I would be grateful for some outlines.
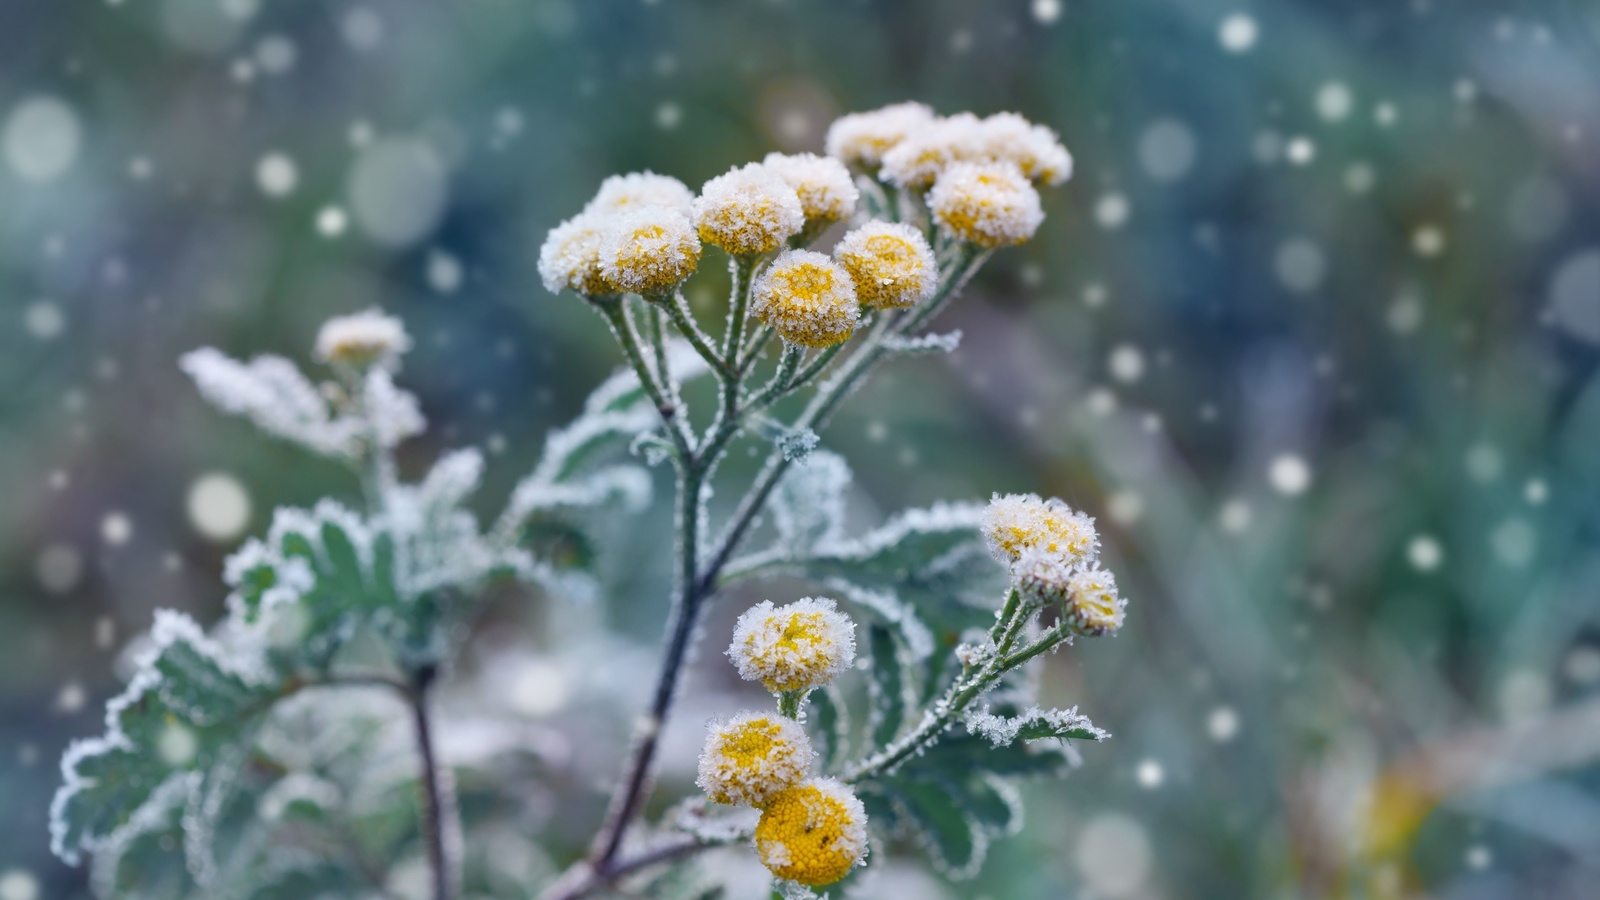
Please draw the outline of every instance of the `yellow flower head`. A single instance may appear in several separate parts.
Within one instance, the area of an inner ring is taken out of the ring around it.
[[[981,529],[995,558],[1009,566],[1017,563],[1030,551],[1047,554],[1074,568],[1086,567],[1097,559],[1099,539],[1092,518],[1071,508],[1059,499],[1041,499],[1037,494],[995,494],[985,511]]]
[[[1116,632],[1121,626],[1125,617],[1126,600],[1119,596],[1113,574],[1097,567],[1078,572],[1069,581],[1062,615],[1076,633],[1088,636],[1097,636]]]
[[[617,215],[648,206],[664,206],[676,209],[686,216],[690,214],[693,194],[682,182],[674,178],[646,171],[611,176],[604,179],[595,196],[585,208],[584,212],[595,215]]]
[[[826,153],[848,165],[859,166],[868,170],[876,170],[882,161],[883,155],[906,138],[912,132],[934,121],[934,112],[928,107],[920,103],[907,102],[890,105],[874,111],[844,115],[831,124],[826,137]]]
[[[938,119],[912,132],[883,157],[882,176],[903,188],[926,189],[949,167],[960,162],[985,159],[984,138],[981,121],[973,114],[964,112],[945,118]]]
[[[607,279],[601,270],[599,258],[602,237],[607,220],[597,215],[581,214],[562,223],[550,232],[540,251],[538,270],[545,287],[554,294],[569,288],[581,294],[592,296],[617,293],[619,289]]]
[[[387,367],[393,365],[401,354],[410,349],[411,341],[400,321],[374,308],[359,313],[330,319],[319,330],[314,351],[315,356],[324,362],[345,364],[360,367],[376,364]]]
[[[738,620],[728,654],[745,680],[760,681],[772,692],[806,690],[825,685],[851,666],[855,657],[854,622],[837,610],[832,599],[805,598],[778,608],[769,601],[764,601],[743,614]]]
[[[755,843],[762,862],[774,876],[812,886],[821,886],[838,881],[864,860],[867,852],[866,813],[862,803],[843,783],[831,778],[814,778],[776,795],[764,808],[754,834]]]
[[[746,255],[770,252],[801,230],[805,223],[805,213],[797,192],[773,171],[759,164],[753,163],[711,179],[702,188],[700,195],[693,203],[693,218],[702,239],[734,255]]]
[[[762,166],[773,172],[795,191],[800,201],[807,222],[824,223],[838,221],[848,218],[855,208],[860,193],[850,173],[839,160],[808,153],[792,155],[769,153],[762,162]]]
[[[699,760],[697,784],[714,802],[733,805],[763,806],[774,794],[800,784],[815,757],[804,728],[795,721],[782,716],[745,712],[727,721],[711,721],[705,746]]]
[[[859,317],[859,306],[854,281],[845,269],[823,254],[805,250],[788,250],[775,259],[756,280],[751,293],[751,315],[775,329],[783,339],[793,344],[819,348],[839,343],[850,338]]]
[[[834,249],[834,257],[850,274],[860,301],[869,306],[880,308],[910,307],[931,296],[937,285],[939,270],[932,250],[919,229],[906,224],[874,221],[848,232]]]
[[[1071,177],[1073,166],[1072,156],[1052,130],[1044,126],[1034,124],[1016,113],[1003,112],[984,118],[981,123],[981,137],[984,154],[988,159],[1013,162],[1026,177],[1038,183],[1054,186],[1061,184]]]
[[[644,206],[608,221],[603,234],[599,253],[600,267],[605,278],[623,290],[644,294],[662,294],[680,283],[695,271],[701,251],[700,242],[688,219],[676,209],[662,206]]]
[[[989,248],[1020,243],[1032,237],[1044,218],[1038,193],[1016,164],[1008,162],[958,163],[943,171],[928,195],[928,204],[934,218],[947,233],[978,246]]]

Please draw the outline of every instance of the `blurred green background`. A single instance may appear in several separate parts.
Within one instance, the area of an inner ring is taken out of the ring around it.
[[[616,361],[600,322],[574,298],[546,295],[532,269],[545,230],[578,210],[605,174],[647,168],[699,183],[770,150],[818,149],[832,116],[914,98],[945,112],[1014,110],[1058,130],[1078,161],[1074,181],[1044,196],[1049,217],[1034,243],[1000,254],[942,322],[966,335],[953,357],[904,362],[865,391],[823,438],[850,458],[870,504],[883,510],[1018,489],[1058,495],[1096,515],[1132,606],[1127,629],[1049,660],[1044,699],[1081,707],[1116,737],[1084,750],[1084,770],[1031,792],[1026,830],[998,847],[976,881],[946,886],[906,869],[884,896],[988,898],[1302,896],[1593,897],[1600,877],[1600,6],[1586,0],[1463,3],[1440,0],[900,0],[325,0],[5,0],[0,23],[0,734],[0,900],[82,896],[85,877],[47,855],[46,810],[66,741],[98,732],[120,650],[165,605],[216,618],[222,558],[278,506],[356,490],[345,474],[203,407],[174,360],[198,345],[303,358],[322,319],[376,304],[403,317],[418,341],[405,373],[434,427],[406,453],[416,465],[449,446],[488,447],[491,501],[531,465],[546,429],[569,416]],[[609,598],[610,621],[650,645],[664,615],[664,587],[642,578],[639,597]],[[696,744],[704,708],[673,722],[681,743]],[[598,810],[572,813],[573,847],[591,834]],[[718,643],[738,602],[707,627]]]

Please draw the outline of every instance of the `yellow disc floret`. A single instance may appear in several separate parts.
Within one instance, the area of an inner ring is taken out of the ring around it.
[[[831,884],[841,879],[863,860],[867,852],[866,813],[861,801],[841,782],[830,778],[815,778],[775,795],[764,809],[755,831],[755,843],[762,862],[774,876],[812,886]]]
[[[745,712],[727,721],[711,721],[705,746],[699,760],[697,783],[714,802],[733,805],[762,806],[776,793],[796,785],[804,778],[814,757],[806,732],[800,724],[782,716]]]
[[[1076,633],[1088,636],[1096,636],[1114,632],[1120,628],[1125,616],[1126,600],[1119,596],[1113,574],[1098,567],[1077,573],[1069,580],[1062,615]]]
[[[805,213],[797,192],[774,172],[759,164],[753,163],[712,179],[703,186],[700,195],[693,203],[693,218],[702,239],[734,255],[749,255],[771,252],[801,230],[805,223]]]
[[[662,206],[647,206],[636,209],[610,221],[605,226],[599,253],[600,268],[605,278],[623,290],[647,295],[665,293],[695,272],[702,247],[688,219],[678,209]]]
[[[790,250],[779,256],[756,280],[751,293],[751,314],[774,329],[785,340],[793,344],[818,348],[840,343],[850,337],[859,317],[859,305],[853,280],[845,269],[824,254],[803,250]]]
[[[805,598],[779,608],[765,600],[739,617],[728,654],[745,680],[760,681],[772,692],[806,690],[826,685],[852,664],[855,656],[854,623],[836,609],[833,599]]]
[[[933,251],[920,231],[908,224],[872,221],[847,233],[834,250],[835,259],[850,273],[860,303],[877,308],[894,308],[909,307],[931,296],[937,284],[939,272]]]
[[[1072,567],[1087,567],[1097,559],[1098,538],[1093,519],[1055,498],[1045,500],[1034,494],[1001,496],[996,494],[985,511],[981,529],[995,558],[1006,565],[1015,564],[1030,550],[1058,557]]]
[[[948,233],[964,241],[986,248],[1022,243],[1033,236],[1044,217],[1037,191],[1014,163],[1006,162],[958,163],[944,170],[927,196],[929,208],[936,222]]]

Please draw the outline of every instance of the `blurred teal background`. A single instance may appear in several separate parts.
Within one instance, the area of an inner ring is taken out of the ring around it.
[[[606,174],[649,167],[692,185],[771,150],[816,149],[835,115],[914,98],[945,112],[1014,110],[1057,129],[1078,160],[1074,181],[1044,195],[1048,218],[1035,242],[1000,254],[943,322],[966,336],[955,356],[905,362],[866,390],[823,438],[850,458],[872,503],[883,510],[1012,490],[1057,494],[1097,516],[1132,606],[1125,631],[1050,659],[1044,699],[1081,707],[1114,734],[1071,779],[1032,791],[1026,830],[998,847],[976,881],[946,886],[909,874],[899,897],[1287,897],[1291,896],[1594,897],[1600,870],[1600,6],[1581,0],[1452,4],[1441,0],[994,0],[990,2],[581,0],[6,0],[0,24],[0,734],[0,900],[83,896],[84,878],[47,854],[46,810],[64,743],[97,732],[120,650],[165,605],[216,618],[222,558],[278,506],[356,490],[345,474],[205,408],[176,368],[176,355],[195,346],[305,358],[321,320],[376,304],[401,316],[418,340],[405,372],[435,427],[406,450],[414,464],[468,442],[491,450],[489,499],[529,468],[543,438],[616,363],[608,336],[576,299],[545,294],[532,269],[545,230],[578,210]],[[650,641],[665,611],[654,587],[610,605],[618,626]],[[573,813],[570,840],[581,847],[599,813]]]

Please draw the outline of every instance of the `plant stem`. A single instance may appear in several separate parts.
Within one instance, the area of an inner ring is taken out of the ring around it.
[[[415,734],[422,770],[423,806],[423,829],[433,884],[433,897],[437,900],[451,900],[455,895],[453,869],[446,841],[446,826],[452,817],[448,811],[451,807],[443,783],[434,745],[432,722],[427,705],[427,695],[435,674],[431,668],[424,668],[415,675],[406,696],[413,715]]]
[[[709,557],[701,561],[700,544],[704,502],[703,489],[727,445],[741,428],[740,384],[749,360],[742,358],[752,274],[757,260],[738,256],[731,262],[733,293],[720,356],[725,365],[714,368],[722,382],[718,414],[697,445],[673,427],[679,410],[663,401],[664,389],[654,383],[629,319],[618,304],[598,304],[680,448],[677,513],[679,572],[669,623],[669,635],[650,708],[641,718],[623,776],[612,798],[607,817],[584,868],[588,873],[575,887],[554,886],[547,897],[572,900],[611,882],[623,872],[620,852],[626,832],[645,799],[660,738],[704,602],[716,589],[720,574],[790,463],[780,451],[774,450],[725,527]],[[820,427],[886,351],[885,338],[915,329],[966,283],[987,254],[973,253],[961,259],[926,307],[896,319],[881,317],[872,326],[865,341],[834,377],[824,383],[792,427],[796,430]],[[780,368],[780,380],[791,379],[799,360],[797,355]]]

